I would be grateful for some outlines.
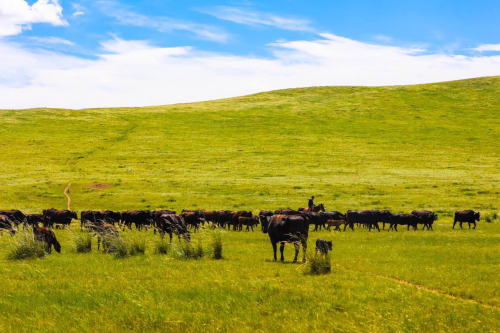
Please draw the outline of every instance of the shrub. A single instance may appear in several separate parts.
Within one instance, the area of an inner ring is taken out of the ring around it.
[[[497,212],[495,212],[492,214],[492,218],[493,220],[497,220],[498,219],[498,215]]]
[[[213,254],[212,252],[213,258],[214,259],[222,259],[223,257],[222,253],[223,249],[222,238],[220,230],[213,233],[212,248]]]
[[[331,262],[330,257],[329,255],[325,256],[321,255],[313,255],[315,256],[310,256],[308,257],[307,266],[308,267],[307,272],[308,273],[312,275],[320,275],[327,274],[331,272]]]
[[[42,242],[35,241],[30,233],[24,232],[26,233],[20,233],[12,247],[11,251],[8,254],[7,258],[11,260],[20,260],[30,258],[43,258],[45,255],[45,244]]]
[[[200,239],[196,248],[189,242],[183,241],[181,241],[178,245],[176,249],[173,253],[174,258],[181,260],[194,259],[198,259],[202,257],[203,255],[203,249],[202,244]]]
[[[490,223],[492,222],[492,218],[491,218],[490,214],[484,214],[483,219],[486,221],[484,222]]]
[[[156,243],[155,246],[155,254],[166,254],[169,252],[170,248],[170,244],[162,240],[162,241]]]
[[[91,252],[92,240],[92,238],[91,233],[87,232],[80,232],[76,234],[75,238],[76,252],[79,253],[86,253]]]
[[[129,254],[133,256],[136,255],[142,254],[143,255],[145,254],[146,244],[145,239],[135,239],[130,242]]]
[[[113,253],[115,256],[115,258],[122,258],[126,257],[129,253],[129,248],[128,244],[123,238],[117,237],[108,237],[103,241],[107,241],[107,245],[106,251],[109,253]]]

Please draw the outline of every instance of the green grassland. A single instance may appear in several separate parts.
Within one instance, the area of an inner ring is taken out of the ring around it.
[[[400,331],[500,330],[500,221],[479,222],[477,230],[451,230],[452,214],[456,209],[474,209],[491,217],[500,210],[500,77],[494,77],[425,85],[385,87],[323,87],[283,90],[217,101],[154,107],[72,110],[47,109],[0,110],[0,209],[19,209],[32,214],[46,208],[66,209],[65,187],[70,183],[71,209],[241,209],[254,210],[304,206],[312,194],[330,210],[379,208],[401,213],[421,208],[436,211],[440,217],[434,231],[369,232],[364,230],[342,233],[310,233],[309,253],[317,236],[334,240],[333,273],[323,276],[307,276],[305,264],[271,263],[272,249],[266,234],[227,231],[223,236],[225,259],[219,261],[208,259],[184,261],[152,253],[158,236],[150,232],[123,232],[123,238],[145,237],[148,247],[145,255],[120,259],[102,253],[76,254],[73,240],[77,229],[55,231],[63,246],[63,253],[36,260],[10,261],[5,258],[16,237],[0,236],[0,277],[3,285],[0,300],[0,331],[109,331],[128,330],[143,331],[180,330],[267,331],[271,330]],[[210,241],[210,230],[193,235],[194,244],[201,238],[206,249]],[[289,263],[293,256],[292,246],[287,245],[286,258]]]

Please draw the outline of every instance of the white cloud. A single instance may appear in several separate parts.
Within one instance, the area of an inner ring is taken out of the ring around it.
[[[0,108],[55,107],[77,108],[115,106],[140,106],[199,101],[236,96],[276,89],[312,86],[343,85],[363,85],[368,86],[425,83],[494,75],[500,75],[500,56],[470,56],[422,53],[420,49],[369,44],[329,34],[324,34],[316,40],[280,41],[268,46],[275,52],[272,58],[248,57],[205,52],[188,47],[164,48],[153,45],[147,41],[127,41],[115,37],[102,43],[102,54],[93,59],[84,59],[55,52],[25,49],[20,45],[0,40]]]
[[[306,20],[297,18],[285,17],[263,12],[254,11],[247,9],[223,6],[219,6],[213,8],[201,10],[202,12],[213,16],[223,20],[226,20],[241,24],[256,26],[262,25],[275,27],[286,30],[301,31],[308,31],[312,32],[315,30],[310,26],[310,22]]]
[[[385,43],[389,43],[393,42],[393,38],[388,36],[382,35],[377,35],[373,36],[373,39],[377,41]]]
[[[131,11],[128,6],[123,5],[114,1],[100,1],[99,5],[103,13],[108,16],[115,18],[118,23],[124,25],[151,28],[166,33],[174,31],[187,31],[193,34],[198,38],[217,42],[226,42],[229,36],[225,31],[219,28],[208,25],[185,21],[178,20],[166,17],[150,17]]]
[[[25,0],[0,0],[0,36],[10,36],[20,34],[23,29],[31,29],[31,25],[35,23],[48,23],[57,26],[64,26],[68,23],[63,19],[62,12],[62,7],[59,5],[58,0],[39,0],[30,6]]]
[[[49,44],[54,45],[59,44],[66,45],[71,46],[69,45],[74,45],[74,43],[68,40],[62,38],[56,37],[29,37],[29,39],[41,44]]]
[[[472,50],[480,52],[485,52],[489,51],[500,52],[500,44],[482,44],[484,45],[480,45],[477,47],[472,49]]]

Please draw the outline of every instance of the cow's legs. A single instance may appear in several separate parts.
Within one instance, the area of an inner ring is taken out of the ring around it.
[[[169,235],[170,240],[169,241],[171,245],[172,242],[172,233],[170,230]],[[180,241],[180,237],[179,235],[179,239]]]
[[[302,240],[303,255],[303,259],[302,262],[305,263],[306,261],[306,254],[307,246],[307,242],[306,240]]]
[[[276,263],[277,259],[277,244],[274,242],[272,242],[272,244],[274,255],[274,260]]]
[[[460,228],[463,229],[462,224],[462,222],[460,222]]]
[[[100,248],[101,239],[101,236],[99,235],[98,234],[97,242],[98,248],[98,252]]]
[[[476,229],[476,222],[473,222],[474,227],[472,228],[475,229]]]
[[[297,261],[298,253],[299,255],[300,246],[298,242],[294,242],[295,254],[294,261],[292,262],[296,263]]]
[[[394,228],[396,232],[398,231],[397,228],[397,224],[396,225],[395,223]]]
[[[284,250],[285,244],[283,241],[280,246],[281,260],[283,263],[284,259]]]

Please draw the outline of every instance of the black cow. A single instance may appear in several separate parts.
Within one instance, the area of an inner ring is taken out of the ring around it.
[[[105,221],[105,217],[100,211],[84,210],[82,211],[81,212],[81,217],[80,219],[81,229],[88,228],[92,229],[93,228],[102,225]]]
[[[417,228],[418,223],[422,221],[421,217],[416,215],[408,214],[392,214],[392,219],[391,219],[389,231],[393,229],[398,232],[397,227],[399,225],[407,225],[407,229],[408,231],[411,225],[415,231]]]
[[[202,210],[201,212],[203,215],[202,224],[203,222],[203,220],[208,223],[212,223],[212,227],[215,228],[216,228],[219,219],[218,217],[219,213],[218,211],[214,211]]]
[[[436,213],[424,210],[423,211],[415,210],[410,214],[418,216],[421,218],[421,222],[420,220],[419,223],[423,224],[423,229],[424,231],[427,226],[427,230],[433,230],[433,224],[437,219],[438,218]]]
[[[264,228],[264,224],[267,223],[267,217],[274,215],[272,211],[266,210],[261,210],[259,213],[259,217],[262,229]]]
[[[153,213],[148,210],[133,210],[126,213],[125,219],[125,223],[124,230],[126,225],[131,229],[132,222],[135,225],[137,230],[148,229],[153,223]],[[122,215],[123,217],[123,212]]]
[[[101,213],[103,216],[105,222],[109,224],[115,225],[115,223],[120,223],[121,219],[121,212],[116,212],[108,210],[103,210],[105,211],[101,211]]]
[[[33,226],[37,226],[38,227],[40,223],[43,223],[43,214],[26,214],[26,221],[24,225],[24,228],[28,226],[31,227]]]
[[[189,210],[183,209],[182,213],[180,215],[186,225],[187,226],[191,226],[194,228],[195,232],[199,231],[201,220],[203,217],[203,213],[199,210]]]
[[[0,210],[0,215],[3,215],[8,217],[13,224],[17,227],[19,226],[19,224],[27,222],[26,221],[26,216],[21,211],[17,210]]]
[[[172,243],[172,234],[176,234],[180,239],[181,234],[186,242],[190,242],[190,233],[187,229],[186,224],[182,220],[180,216],[175,214],[165,214],[160,216],[160,217],[157,221],[157,226],[161,239],[165,238],[164,237],[165,233],[168,233],[170,237],[170,243]]]
[[[453,228],[454,229],[456,223],[459,222],[461,230],[462,229],[462,223],[467,222],[469,225],[469,230],[470,228],[471,222],[474,226],[473,229],[477,228],[476,227],[476,221],[480,221],[480,212],[475,212],[472,210],[464,210],[462,211],[457,211],[456,210],[454,219]]]
[[[60,224],[64,228],[69,227],[73,219],[78,220],[76,212],[67,210],[59,210],[52,208],[53,209],[43,210],[43,222],[44,228],[53,228],[54,226],[58,227]]]
[[[326,241],[322,239],[318,238],[316,242],[316,246],[315,251],[316,249],[316,255],[318,252],[322,255],[327,256],[329,249],[331,252],[332,248],[332,241]]]
[[[277,243],[280,242],[281,261],[284,261],[284,249],[285,243],[293,243],[295,248],[295,253],[294,262],[297,262],[297,259],[300,247],[299,242],[302,244],[303,252],[303,262],[305,262],[305,258],[307,246],[307,241],[309,229],[309,219],[307,216],[299,215],[274,215],[267,218],[268,222],[265,226],[263,230],[264,233],[268,233],[273,247],[274,255],[274,261],[277,261]]]
[[[3,237],[3,230],[8,230],[12,237],[13,236],[15,235],[15,231],[12,226],[12,224],[10,218],[6,215],[0,215],[0,233]]]
[[[156,210],[152,212],[153,218],[154,233],[156,234],[156,230],[157,230],[160,217],[165,214],[176,214],[176,212],[175,211],[167,210]]]
[[[60,253],[61,251],[61,246],[59,242],[57,240],[55,234],[51,229],[38,227],[33,226],[32,228],[35,241],[36,240],[45,243],[47,252],[48,253],[50,254],[52,250],[52,245],[56,251],[56,252]]]
[[[242,231],[242,227],[245,226],[246,226],[246,231],[250,231],[249,230],[250,227],[253,232],[253,227],[258,225],[259,223],[259,218],[258,216],[254,216],[250,217],[240,216],[238,219],[238,230]]]
[[[223,210],[217,212],[218,218],[218,224],[221,228],[225,229],[226,225],[227,225],[229,231],[230,227],[230,224],[232,216],[231,211]]]
[[[372,227],[380,231],[380,229],[378,225],[378,221],[381,217],[379,211],[373,210],[369,210],[355,211],[349,210],[346,215],[347,217],[346,222],[344,228],[344,232],[348,226],[354,231],[354,224],[356,223],[364,225],[368,227],[371,232]]]

